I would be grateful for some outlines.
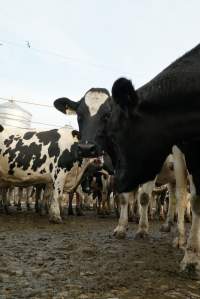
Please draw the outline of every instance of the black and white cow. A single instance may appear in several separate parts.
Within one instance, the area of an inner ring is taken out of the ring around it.
[[[53,195],[50,206],[49,215],[50,221],[57,223],[61,222],[60,207],[60,200],[62,199],[63,189],[65,185],[76,184],[80,181],[82,174],[80,170],[79,163],[76,158],[76,151],[74,150],[77,145],[77,136],[75,131],[67,127],[45,131],[39,130],[31,130],[8,128],[0,125],[0,183],[5,184],[25,187],[26,186],[38,184],[46,184],[53,183]],[[74,176],[73,181],[70,176],[70,172]],[[87,163],[82,168],[83,172]]]
[[[55,102],[55,106],[63,112],[69,107],[77,111],[78,119],[82,142],[79,147],[83,155],[101,154],[102,150],[106,150],[115,161],[115,175],[118,192],[128,192],[140,184],[154,179],[155,175],[159,172],[165,159],[171,151],[173,145],[177,145],[185,155],[187,167],[192,176],[190,176],[190,184],[193,198],[192,203],[193,216],[191,229],[182,265],[182,269],[195,269],[200,274],[200,202],[200,125],[200,44],[184,55],[169,66],[148,83],[137,90],[133,86],[131,81],[121,77],[112,86],[112,97],[106,97],[107,92],[98,92],[101,97],[101,102],[96,98],[94,102],[88,100],[88,94],[77,103],[63,98]]]

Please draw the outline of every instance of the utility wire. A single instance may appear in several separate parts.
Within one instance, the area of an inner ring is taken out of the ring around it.
[[[21,100],[18,100],[12,97],[13,98],[8,98],[0,97],[0,100],[5,101],[12,101],[21,103],[26,104],[34,105],[37,106],[41,106],[51,108],[55,108],[53,107],[55,106],[46,104],[42,104],[35,102],[29,102]]]
[[[120,69],[115,67],[115,66],[110,65],[100,64],[86,60],[70,56],[65,56],[64,54],[58,53],[54,51],[50,50],[37,48],[32,46],[31,42],[27,40],[25,42],[24,40],[24,45],[20,43],[20,44],[15,42],[9,41],[4,40],[0,39],[0,45],[3,46],[7,44],[8,45],[9,45],[22,48],[27,48],[28,50],[32,50],[42,54],[45,55],[49,55],[61,58],[65,60],[77,63],[83,63],[89,66],[97,68],[106,69],[112,71],[121,71]]]

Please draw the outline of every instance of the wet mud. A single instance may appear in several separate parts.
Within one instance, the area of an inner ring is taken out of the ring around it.
[[[14,212],[10,215],[0,214],[0,299],[19,299],[23,298],[46,299],[128,299],[154,299],[183,298],[193,299],[200,298],[200,281],[192,279],[181,274],[179,270],[179,264],[183,256],[183,250],[172,248],[172,242],[175,232],[159,233],[160,222],[150,222],[150,238],[145,240],[135,240],[134,235],[137,229],[137,224],[130,223],[127,238],[123,240],[118,240],[111,236],[118,220],[113,215],[103,219],[95,216],[93,212],[89,212],[83,217],[70,216],[60,225],[49,224],[47,217],[41,217],[33,212]]]

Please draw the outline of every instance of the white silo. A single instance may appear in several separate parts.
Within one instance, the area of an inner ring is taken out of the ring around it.
[[[18,105],[12,100],[11,100],[0,105],[0,124],[7,126],[13,127],[24,128],[30,128],[31,126],[31,122],[32,114],[22,108]]]

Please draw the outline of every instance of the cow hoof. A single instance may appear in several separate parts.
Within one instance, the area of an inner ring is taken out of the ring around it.
[[[190,278],[195,279],[200,279],[200,253],[198,252],[194,252],[193,250],[189,250],[187,249],[185,253],[185,255],[181,263],[181,271],[182,273]]]
[[[142,240],[140,239],[147,240],[149,239],[149,235],[148,232],[144,231],[138,231],[135,235],[134,239],[137,240]]]
[[[161,225],[163,226],[160,227],[160,231],[163,232],[170,232],[171,230],[171,225],[173,225],[169,223],[165,223]]]
[[[176,237],[173,241],[173,247],[178,248],[184,249],[186,244],[186,239],[182,237]]]
[[[17,211],[22,211],[22,207],[21,206],[17,206]]]
[[[118,239],[124,239],[126,236],[126,230],[129,228],[118,226],[114,229],[113,236],[114,236]]]
[[[61,217],[59,217],[53,216],[49,218],[50,223],[57,224],[61,224],[62,222],[62,221]]]

